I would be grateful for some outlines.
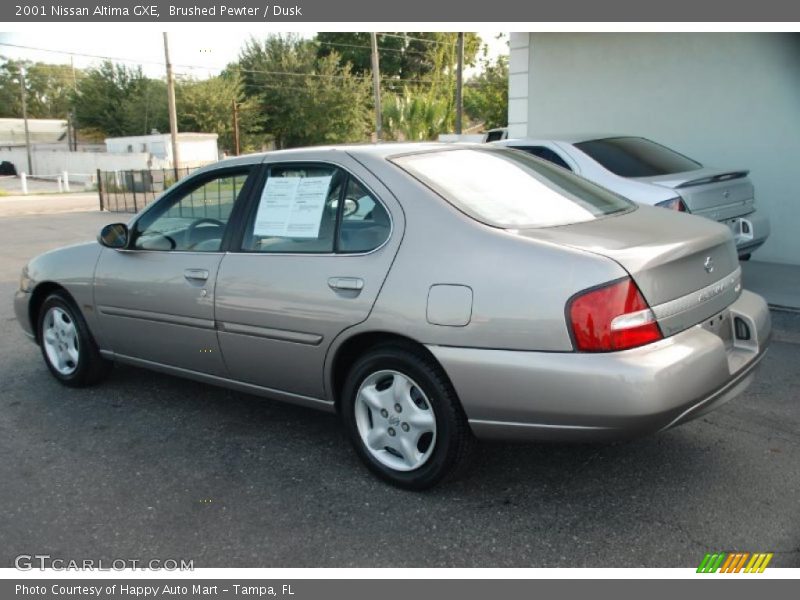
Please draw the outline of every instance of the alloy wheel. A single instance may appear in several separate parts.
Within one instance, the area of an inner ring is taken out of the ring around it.
[[[78,332],[73,319],[69,313],[61,308],[54,306],[47,311],[43,321],[42,342],[49,362],[56,371],[62,375],[67,376],[75,372],[78,367],[79,355],[79,349]]]
[[[397,471],[412,471],[424,465],[432,454],[436,443],[436,418],[428,398],[416,382],[402,373],[392,370],[381,370],[368,375],[360,385],[355,401],[355,415],[357,429],[366,450],[382,465]]]

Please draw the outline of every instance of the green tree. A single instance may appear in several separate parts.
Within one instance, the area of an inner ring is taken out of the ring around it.
[[[279,147],[362,141],[367,137],[369,130],[369,111],[371,88],[369,79],[353,73],[349,63],[342,63],[337,52],[318,58],[315,42],[294,36],[273,36],[261,41],[252,38],[242,50],[238,63],[229,67],[228,72],[239,70],[245,97],[254,101],[257,106],[260,132],[272,134]]]
[[[414,141],[422,141],[435,139],[441,133],[447,131],[450,118],[449,111],[450,105],[445,99],[429,97],[426,93],[415,92],[408,88],[401,94],[390,94],[386,96],[383,106],[383,127],[388,139]]]
[[[117,136],[149,134],[151,130],[168,131],[169,127],[166,86],[165,82],[145,77],[140,67],[131,68],[105,61],[99,67],[89,70],[79,82],[73,98],[74,109],[79,127],[92,130],[102,135]]]
[[[454,126],[458,34],[454,32],[395,32],[377,34],[381,78],[384,95],[384,127],[388,137],[415,140],[435,138],[439,133],[452,131]],[[367,32],[317,33],[318,55],[325,56],[335,51],[351,64],[353,72],[366,76],[371,75],[371,35]],[[464,67],[476,66],[481,48],[481,39],[476,33],[464,34]],[[485,57],[487,49],[483,46],[484,63],[489,64]],[[484,82],[476,82],[472,85],[476,88]]]
[[[316,35],[315,40],[318,44],[317,53],[319,57],[326,57],[335,53],[339,55],[342,61],[350,63],[352,72],[360,75],[371,74],[371,34],[367,32],[321,32]],[[382,75],[386,77],[398,77],[402,74],[404,63],[403,57],[404,53],[403,39],[390,37],[378,36],[377,40],[378,44]]]
[[[455,51],[457,33],[427,32],[390,32],[376,34],[380,63],[380,71],[382,79],[415,80],[423,79],[433,74],[438,69],[445,69],[454,72],[457,57]],[[338,53],[344,62],[349,62],[354,73],[361,74],[371,74],[371,34],[367,32],[319,32],[315,39],[320,57],[334,52]],[[465,62],[468,66],[473,65],[480,47],[480,38],[474,33],[465,33]],[[441,58],[447,56],[447,61],[443,62]]]
[[[486,129],[507,126],[508,110],[508,56],[498,56],[495,61],[484,60],[482,72],[467,82],[464,92],[464,107],[466,115],[473,121],[483,122]]]
[[[168,95],[166,82],[163,80],[144,77],[138,81],[132,93],[122,107],[122,117],[125,124],[125,135],[142,135],[149,134],[154,130],[163,133],[169,131]]]
[[[79,71],[74,71],[70,66],[49,64],[37,62],[6,60],[0,66],[0,118],[22,118],[20,78],[20,68],[25,67],[26,99],[29,118],[51,118],[66,119],[69,111],[71,95],[75,85],[82,75]]]
[[[259,145],[252,135],[257,126],[255,105],[253,101],[244,99],[241,82],[238,73],[234,72],[202,80],[182,80],[176,87],[176,104],[179,131],[218,133],[218,143],[221,150],[232,154],[235,150],[233,127],[233,102],[237,103],[239,114],[240,148],[242,152],[257,150]]]

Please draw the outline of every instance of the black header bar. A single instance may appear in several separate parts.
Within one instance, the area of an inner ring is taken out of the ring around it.
[[[81,0],[12,0],[0,3],[0,19],[5,22],[223,22],[254,23],[431,22],[444,23],[461,22],[484,23],[519,22],[800,22],[800,3],[783,0],[761,0],[757,2],[738,0],[671,0],[667,2],[643,2],[639,0],[574,0],[570,2],[546,2],[538,0],[461,0],[447,3],[428,0],[379,1],[373,0],[300,0],[291,3],[247,0],[168,0],[131,0],[96,2]]]

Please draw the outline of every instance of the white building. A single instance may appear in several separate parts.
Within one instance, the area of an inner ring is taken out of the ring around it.
[[[125,154],[144,153],[152,155],[154,164],[172,166],[173,162],[172,148],[170,134],[153,134],[149,135],[108,138],[105,141],[108,154]],[[217,142],[218,137],[217,133],[178,133],[178,148],[180,167],[195,167],[217,161],[219,157]]]
[[[759,207],[771,217],[772,237],[753,257],[758,260],[800,265],[800,177],[796,176],[800,159],[800,34],[765,33],[511,33],[510,40],[509,137],[580,133],[614,133],[639,135],[653,139],[713,167],[749,168]]]
[[[28,120],[28,132],[31,145],[52,144],[59,144],[67,148],[67,131],[68,125],[66,120],[56,119],[32,119]],[[6,147],[25,146],[26,142],[25,129],[25,120],[21,118],[1,118],[0,123],[0,147]]]

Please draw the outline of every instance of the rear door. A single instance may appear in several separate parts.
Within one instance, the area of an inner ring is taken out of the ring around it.
[[[332,340],[345,329],[367,319],[400,244],[403,226],[402,212],[391,194],[368,170],[339,151],[335,161],[321,161],[298,154],[293,162],[266,162],[267,178],[261,189],[254,193],[237,247],[222,260],[216,284],[216,317],[220,349],[233,379],[312,399],[324,399],[323,368],[326,352]]]
[[[252,166],[214,170],[194,176],[166,195],[138,218],[131,228],[131,242],[129,248],[122,250],[103,248],[96,270],[94,295],[99,322],[112,351],[121,356],[221,376],[226,374],[218,346],[214,320],[215,279],[223,254],[222,250],[237,199],[246,195]]]

